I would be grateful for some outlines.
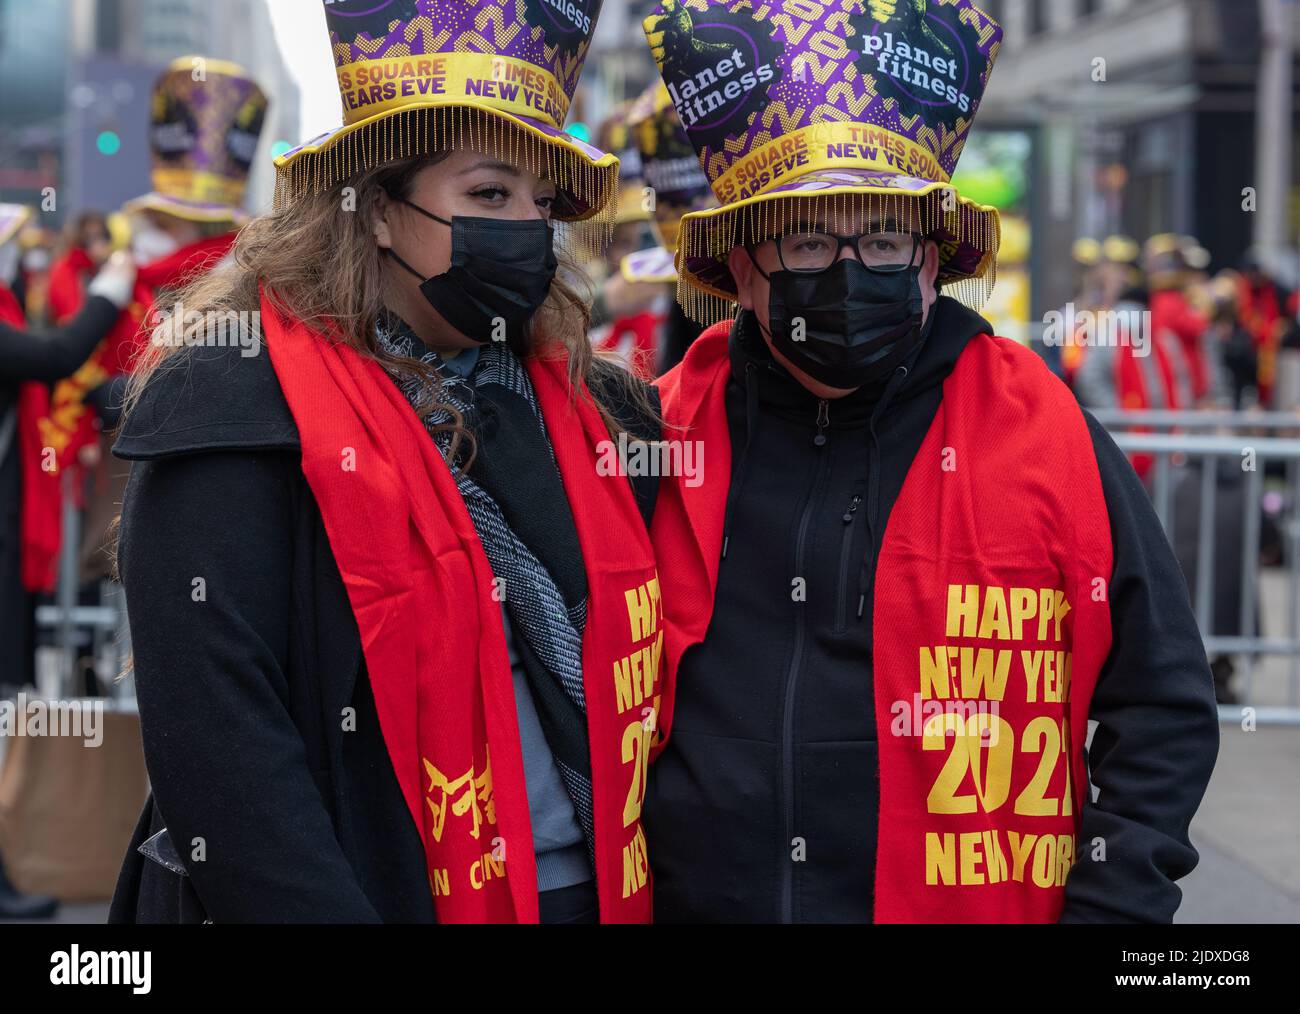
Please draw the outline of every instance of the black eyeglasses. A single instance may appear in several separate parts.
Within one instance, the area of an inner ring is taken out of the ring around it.
[[[844,236],[821,230],[811,230],[766,241],[775,243],[782,269],[793,272],[810,272],[824,270],[834,263],[846,247],[851,248],[859,261],[870,270],[884,273],[901,271],[915,265],[922,238],[918,233],[894,232],[875,232],[858,235]],[[750,248],[751,256],[757,248],[759,244]]]

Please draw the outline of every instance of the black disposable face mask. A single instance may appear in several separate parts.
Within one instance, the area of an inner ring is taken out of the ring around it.
[[[823,385],[844,389],[882,386],[923,340],[923,305],[919,282],[920,266],[886,272],[870,270],[857,259],[839,259],[826,269],[808,272],[778,271],[768,275],[754,262],[756,268],[769,282],[769,324],[772,343],[790,363]]]
[[[454,216],[450,222],[405,199],[393,197],[429,218],[452,229],[451,264],[445,273],[426,279],[391,249],[386,252],[414,277],[422,279],[420,289],[427,301],[451,326],[467,337],[482,344],[505,339],[516,351],[522,348],[529,322],[546,300],[558,266],[553,246],[553,231],[548,221],[537,219],[522,221],[476,217]]]

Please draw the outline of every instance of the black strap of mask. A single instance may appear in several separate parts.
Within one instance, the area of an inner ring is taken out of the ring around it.
[[[391,200],[408,206],[420,214],[438,223],[448,227],[452,227],[452,222],[444,219],[428,211],[410,200],[395,194],[390,191],[385,191]],[[391,248],[386,248],[385,253],[398,263],[405,270],[422,283],[426,280],[424,276],[403,259]]]
[[[406,205],[425,217],[445,226],[452,227],[452,222],[442,218],[418,205],[406,198],[394,194],[390,191],[386,191],[391,199],[395,201]]]
[[[390,248],[386,248],[383,252],[394,260],[404,269],[422,283],[426,280],[424,276],[398,255]]]

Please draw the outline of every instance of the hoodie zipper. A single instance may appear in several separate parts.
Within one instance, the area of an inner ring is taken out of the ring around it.
[[[847,615],[848,581],[854,526],[857,512],[863,500],[862,494],[854,494],[842,517],[843,530],[840,553],[840,566],[836,600],[837,604],[835,631],[837,635],[845,631],[847,624]]]
[[[896,386],[905,381],[909,373],[908,367],[900,366],[896,370],[872,416],[869,425],[869,466],[866,519],[868,547],[867,561],[864,565],[864,579],[856,614],[859,619],[863,617],[866,605],[865,596],[874,586],[875,571],[878,559],[878,548],[876,542],[876,523],[879,505],[880,446],[876,428],[877,421],[893,396]]]
[[[795,632],[790,665],[787,675],[783,716],[782,764],[783,803],[785,822],[785,833],[781,848],[782,872],[781,923],[793,922],[793,860],[790,853],[794,836],[795,812],[794,789],[794,708],[799,671],[801,667],[806,636],[806,611],[802,602],[795,616]],[[795,574],[801,577],[805,562],[806,542],[814,505],[828,470],[829,455],[826,451],[828,440],[826,431],[829,425],[829,401],[821,400],[818,405],[817,432],[813,441],[817,457],[815,480],[803,507],[795,547]]]

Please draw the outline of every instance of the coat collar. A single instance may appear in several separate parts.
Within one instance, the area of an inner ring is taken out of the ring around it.
[[[184,350],[166,360],[146,386],[133,410],[127,415],[113,450],[115,455],[126,460],[151,460],[224,450],[297,450],[301,447],[297,429],[264,345],[257,346],[254,354],[234,343],[226,347],[195,347]]]

